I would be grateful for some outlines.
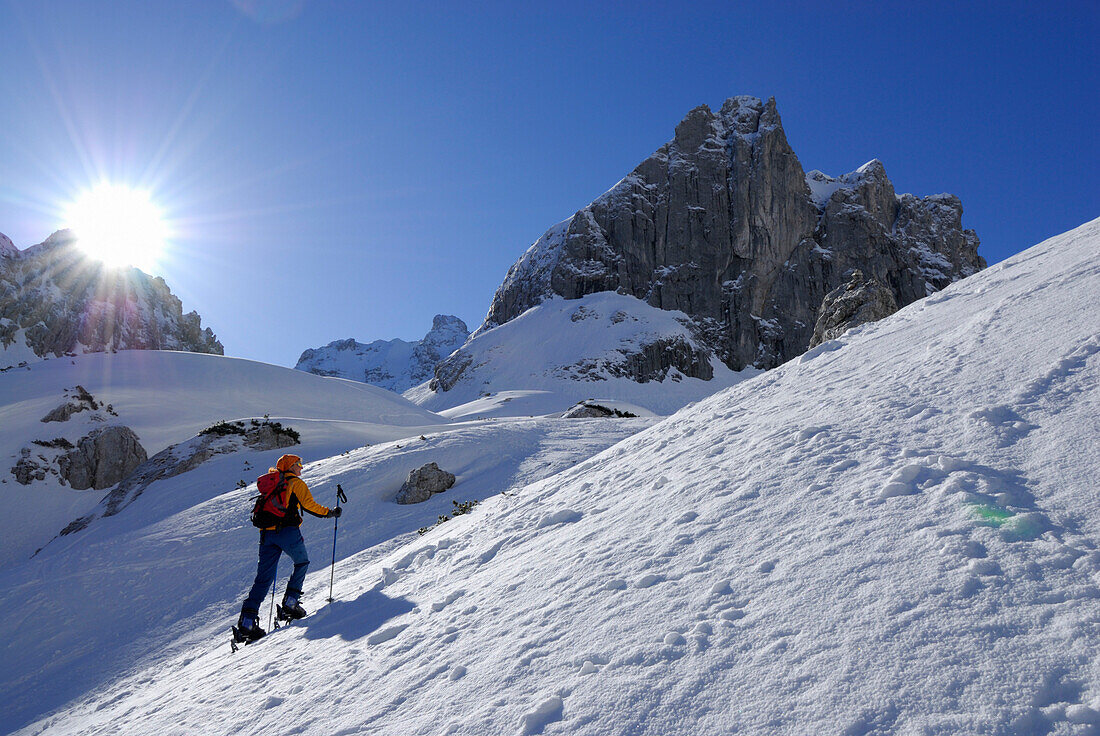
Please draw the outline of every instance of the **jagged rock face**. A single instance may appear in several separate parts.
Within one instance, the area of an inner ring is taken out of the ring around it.
[[[439,363],[462,345],[470,334],[465,323],[457,317],[448,315],[435,315],[431,329],[422,340],[415,342],[400,340],[379,340],[364,344],[352,339],[335,341],[323,347],[304,351],[294,368],[319,375],[339,377],[368,383],[399,393],[430,379]]]
[[[223,347],[210,329],[201,327],[201,319],[196,312],[182,313],[182,304],[160,277],[153,278],[134,268],[112,269],[87,257],[78,249],[68,231],[59,231],[41,244],[22,251],[11,252],[0,244],[0,348],[10,346],[21,329],[28,346],[40,357],[77,352],[96,352],[127,349],[160,349],[223,354]]]
[[[94,489],[99,490],[111,487],[128,476],[149,457],[133,430],[125,426],[110,426],[94,430],[78,442],[76,447],[57,459],[61,477],[75,490]]]
[[[405,482],[397,494],[396,502],[400,504],[410,504],[423,502],[429,498],[435,493],[440,493],[450,488],[455,484],[456,477],[452,474],[439,468],[436,463],[432,462],[410,472]]]
[[[828,293],[823,301],[809,346],[811,348],[828,340],[836,339],[845,332],[857,326],[882,319],[897,311],[897,305],[892,291],[874,277],[866,278],[862,272],[856,270],[849,282]]]
[[[0,233],[0,259],[11,258],[18,257],[19,251],[8,237],[2,233]]]
[[[508,321],[554,294],[570,299],[601,291],[619,291],[666,310],[680,310],[694,317],[696,331],[731,369],[774,367],[807,349],[823,298],[858,268],[889,286],[901,306],[983,267],[974,232],[961,230],[961,202],[950,194],[931,197],[898,196],[877,160],[837,180],[812,171],[809,179],[787,141],[774,102],[737,96],[726,101],[717,115],[704,105],[691,111],[677,127],[675,137],[606,194],[545,234],[513,267],[495,296],[479,333]]]

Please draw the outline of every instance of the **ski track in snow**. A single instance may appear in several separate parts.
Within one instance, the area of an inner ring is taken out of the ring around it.
[[[417,538],[377,544],[342,561],[340,600],[232,655],[223,636],[234,607],[225,597],[211,600],[196,624],[165,615],[170,647],[120,658],[117,678],[18,733],[562,734],[785,733],[874,734],[1100,734],[1100,587],[1100,501],[1094,485],[1100,474],[1100,333],[1100,220],[1012,258],[823,349],[705,400],[594,455],[543,447],[558,472],[511,483],[512,490]],[[361,456],[332,462],[331,477],[350,479],[381,462]],[[157,559],[135,560],[130,575],[148,573]]]

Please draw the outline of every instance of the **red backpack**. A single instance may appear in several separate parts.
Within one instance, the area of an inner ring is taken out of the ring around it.
[[[273,527],[280,527],[288,525],[288,510],[284,498],[284,492],[286,488],[286,479],[283,473],[275,470],[257,478],[257,488],[260,494],[256,498],[250,519],[255,527],[262,529]]]

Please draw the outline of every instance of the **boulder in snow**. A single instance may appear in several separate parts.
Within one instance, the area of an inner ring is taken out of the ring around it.
[[[396,500],[398,504],[410,504],[424,502],[435,493],[442,492],[452,487],[456,480],[455,475],[439,468],[435,462],[431,462],[411,472],[397,495]]]
[[[137,467],[149,458],[133,430],[123,424],[96,429],[79,441],[76,447],[57,459],[61,477],[75,490],[109,488],[130,475]]]
[[[856,326],[882,319],[896,312],[898,308],[894,295],[883,283],[873,276],[865,277],[862,271],[856,269],[848,282],[829,292],[823,300],[809,346],[812,348],[826,341],[834,339]]]

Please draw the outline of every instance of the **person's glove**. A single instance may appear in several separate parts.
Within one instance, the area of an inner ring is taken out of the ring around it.
[[[336,507],[331,509],[330,510],[328,516],[332,518],[339,518],[342,513],[342,507]]]

